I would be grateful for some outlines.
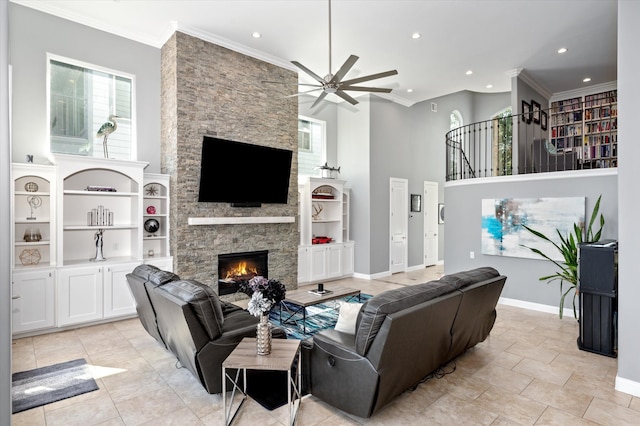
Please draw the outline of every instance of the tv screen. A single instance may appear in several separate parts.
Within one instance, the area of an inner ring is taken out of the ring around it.
[[[262,146],[205,136],[202,147],[201,170],[199,197],[199,202],[223,202],[241,205],[258,205],[263,203],[287,204],[288,196],[291,166],[293,151]]]

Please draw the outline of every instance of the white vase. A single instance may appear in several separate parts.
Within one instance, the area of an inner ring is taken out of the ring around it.
[[[266,315],[261,315],[259,323],[257,325],[256,343],[257,347],[257,355],[269,355],[271,352],[271,325],[268,319],[268,314]]]

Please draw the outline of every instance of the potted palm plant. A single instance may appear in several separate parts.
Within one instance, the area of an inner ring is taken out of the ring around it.
[[[536,236],[551,243],[560,253],[565,261],[558,261],[546,254],[539,249],[522,245],[537,254],[551,262],[559,268],[554,274],[541,277],[538,280],[550,283],[556,281],[560,281],[560,293],[559,316],[562,320],[565,300],[567,296],[573,292],[573,312],[576,319],[578,318],[576,310],[576,297],[578,293],[578,248],[580,243],[585,242],[599,242],[605,221],[604,216],[600,213],[599,224],[599,229],[594,233],[593,226],[598,216],[601,198],[600,194],[591,213],[587,228],[585,230],[583,224],[573,224],[573,230],[564,236],[557,228],[556,231],[560,242],[558,243],[546,235],[523,224],[524,228]]]

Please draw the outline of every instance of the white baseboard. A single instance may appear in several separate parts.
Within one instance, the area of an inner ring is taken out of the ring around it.
[[[498,303],[500,304],[517,307],[525,309],[548,313],[557,314],[560,312],[557,306],[546,305],[514,299],[500,297]],[[565,308],[563,311],[563,318],[574,318],[574,314],[572,309]]]
[[[640,398],[640,383],[638,382],[623,378],[616,374],[615,385],[615,390],[635,396]]]

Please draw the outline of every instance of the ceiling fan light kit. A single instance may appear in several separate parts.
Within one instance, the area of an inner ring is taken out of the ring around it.
[[[291,63],[316,80],[319,84],[299,84],[306,86],[311,86],[316,88],[304,92],[300,92],[292,96],[296,96],[322,90],[322,92],[311,106],[311,109],[318,104],[329,94],[335,94],[354,106],[359,102],[344,91],[376,92],[379,93],[390,93],[393,89],[375,87],[355,86],[356,84],[365,82],[398,74],[397,70],[392,70],[343,81],[343,79],[360,57],[351,54],[335,75],[331,73],[332,66],[331,33],[331,0],[328,0],[329,10],[329,73],[323,78],[318,75],[297,61],[291,61]]]

